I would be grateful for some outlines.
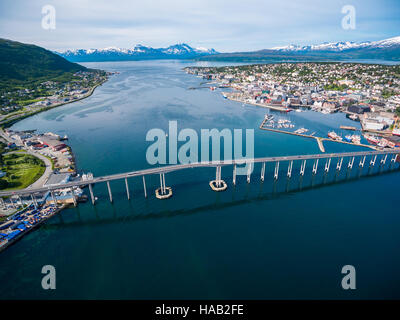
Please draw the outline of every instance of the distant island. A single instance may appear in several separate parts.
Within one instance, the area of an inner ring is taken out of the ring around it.
[[[6,127],[26,117],[57,106],[82,99],[90,95],[96,87],[108,79],[109,73],[101,70],[89,69],[81,65],[70,62],[48,50],[35,45],[25,44],[0,38],[0,126]]]

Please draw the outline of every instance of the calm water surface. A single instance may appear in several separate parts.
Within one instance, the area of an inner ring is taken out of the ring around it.
[[[304,298],[341,299],[364,298],[400,298],[400,216],[398,210],[398,170],[386,173],[391,168],[355,170],[312,177],[310,173],[312,163],[308,163],[308,173],[301,181],[298,177],[299,164],[295,165],[293,179],[286,180],[287,164],[282,163],[279,182],[273,183],[273,167],[267,167],[267,180],[260,183],[260,166],[255,166],[251,184],[247,184],[244,177],[239,177],[237,186],[233,188],[231,168],[223,168],[222,175],[229,185],[227,192],[217,194],[210,190],[208,182],[216,174],[213,169],[188,170],[165,175],[167,184],[173,187],[174,197],[162,202],[154,198],[154,191],[159,183],[158,175],[147,180],[149,197],[145,200],[140,178],[130,179],[132,199],[127,201],[123,182],[111,182],[115,203],[109,204],[105,185],[96,185],[94,191],[99,200],[95,207],[88,203],[66,210],[0,254],[0,298],[72,299],[191,299],[202,298],[219,299]],[[177,120],[179,129],[191,128],[199,132],[203,128],[255,128],[255,157],[265,156],[319,153],[316,141],[257,130],[267,110],[224,100],[219,91],[213,92],[207,89],[187,90],[198,85],[204,80],[182,72],[182,67],[193,63],[173,61],[138,61],[140,62],[88,63],[89,67],[119,72],[87,99],[45,112],[17,123],[13,129],[37,129],[41,132],[52,131],[69,137],[69,142],[76,156],[79,169],[97,176],[147,168],[145,153],[150,143],[145,141],[146,133],[154,127],[168,131],[168,121]],[[304,126],[324,137],[330,129],[345,125],[359,125],[340,114],[328,115],[310,112],[285,114],[273,113],[277,117],[288,117],[298,126]],[[48,264],[56,266],[58,288],[52,292],[41,289],[41,267]],[[341,289],[341,267],[347,264],[354,265],[357,271],[357,289],[351,292]],[[326,143],[327,153],[356,150],[346,145]]]

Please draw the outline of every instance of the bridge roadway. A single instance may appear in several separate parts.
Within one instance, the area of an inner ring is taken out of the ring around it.
[[[334,158],[339,158],[363,156],[387,155],[394,154],[400,154],[400,148],[388,150],[376,151],[348,152],[344,153],[319,154],[301,155],[287,156],[267,157],[250,159],[232,160],[209,162],[202,162],[185,164],[181,164],[145,169],[136,171],[97,177],[89,180],[72,182],[61,185],[52,186],[11,191],[4,191],[0,192],[0,197],[16,195],[30,195],[36,193],[82,186],[92,184],[135,177],[155,174],[159,174],[186,169],[190,168],[226,166],[231,165],[242,165],[248,163],[264,163],[288,161],[325,159]]]

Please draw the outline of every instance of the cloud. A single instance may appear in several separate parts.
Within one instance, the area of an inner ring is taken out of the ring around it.
[[[116,0],[112,1],[100,0],[93,1],[85,0],[52,0],[27,1],[17,0],[2,0],[0,4],[0,36],[6,38],[40,45],[50,49],[87,48],[114,46],[123,47],[132,47],[136,42],[156,47],[162,47],[178,42],[187,42],[195,46],[200,45],[214,48],[220,51],[239,51],[259,49],[292,43],[302,44],[346,40],[359,41],[379,39],[398,35],[400,25],[398,17],[400,5],[396,0],[370,1],[353,0],[352,4],[357,8],[357,30],[346,31],[341,28],[341,9],[346,1],[332,1],[322,2],[318,0],[289,1],[233,0],[172,1],[158,0],[149,1],[137,0],[130,1]],[[42,30],[41,25],[41,7],[47,4],[53,5],[56,9],[56,30]]]

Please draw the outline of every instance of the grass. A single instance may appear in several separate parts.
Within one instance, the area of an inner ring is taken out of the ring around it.
[[[33,156],[28,154],[18,153],[11,153],[3,156],[3,162],[4,164],[3,171],[7,173],[1,180],[5,180],[7,184],[3,190],[8,190],[21,189],[25,188],[30,185],[37,180],[42,176],[45,170],[45,165],[43,161]]]

